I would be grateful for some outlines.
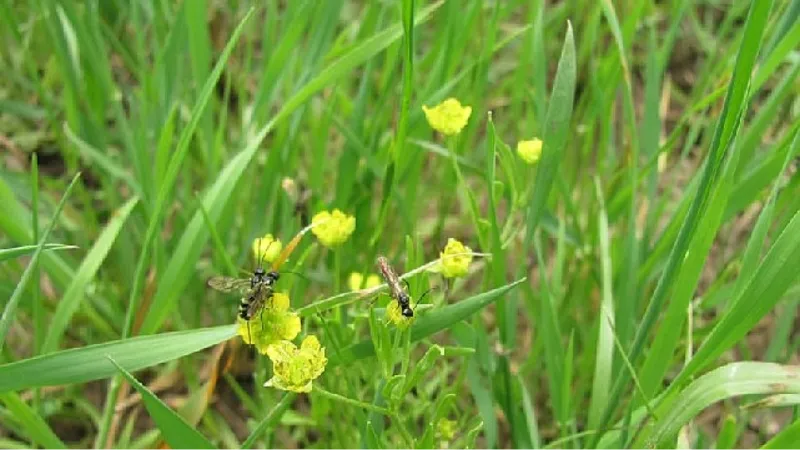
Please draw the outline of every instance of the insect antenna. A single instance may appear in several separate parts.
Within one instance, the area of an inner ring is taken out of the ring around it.
[[[437,287],[431,287],[420,296],[416,301],[413,308],[415,310],[417,306],[420,302],[426,296],[433,290],[438,289]]]

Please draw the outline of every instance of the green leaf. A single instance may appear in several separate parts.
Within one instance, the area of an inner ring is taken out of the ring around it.
[[[572,27],[568,21],[567,30],[560,57],[546,115],[543,140],[542,156],[536,168],[536,178],[532,197],[530,202],[527,226],[527,241],[530,241],[546,206],[547,200],[552,187],[560,164],[565,154],[564,150],[569,136],[575,89],[576,71],[575,51]]]
[[[797,445],[800,440],[800,419],[798,419],[781,431],[761,447],[761,449],[787,449]]]
[[[749,282],[703,343],[694,356],[674,380],[672,384],[680,384],[707,365],[742,338],[774,307],[797,278],[800,265],[800,211],[798,211],[777,239]]]
[[[14,420],[20,424],[32,440],[45,448],[68,448],[56,435],[52,430],[47,423],[36,411],[21,400],[18,394],[12,392],[0,393],[0,399],[5,405]]]
[[[6,305],[0,318],[0,350],[2,350],[9,329],[22,295],[26,288],[27,284],[33,273],[46,242],[55,225],[68,197],[80,176],[78,172],[74,177],[68,186],[56,208],[50,223],[43,234],[31,259],[15,289],[11,297]]]
[[[121,366],[112,358],[108,356],[108,359],[136,390],[140,394],[145,407],[167,443],[174,449],[185,449],[198,448],[210,449],[215,448],[209,441],[182,418],[165,404],[152,392]]]
[[[717,402],[728,398],[746,395],[784,393],[800,393],[800,371],[799,367],[757,362],[739,362],[726,365],[704,375],[693,382],[677,394],[674,400],[664,404],[658,410],[659,418],[651,428],[647,427],[633,448],[651,448],[657,445],[670,445],[666,442],[673,438],[680,428],[694,418],[704,409]]]
[[[58,305],[49,325],[47,334],[42,347],[41,353],[48,353],[57,349],[60,340],[78,306],[83,298],[87,286],[95,277],[98,270],[105,259],[118,234],[131,212],[138,202],[138,198],[134,197],[116,211],[107,225],[100,235],[80,266]]]
[[[0,249],[0,262],[15,258],[29,254],[34,253],[38,246],[36,245],[27,245],[23,246],[15,247],[12,248]],[[56,244],[46,244],[41,251],[52,251],[61,250],[76,249],[80,247],[72,245]]]
[[[588,418],[588,429],[595,429],[600,420],[602,413],[609,404],[609,391],[611,387],[614,349],[614,312],[612,274],[612,266],[609,242],[609,226],[599,180],[596,178],[596,188],[600,206],[598,226],[602,275],[602,299],[598,319],[598,337],[597,342],[595,368]]]
[[[237,332],[237,324],[216,327],[132,338],[61,351],[8,364],[0,365],[0,392],[21,390],[36,387],[80,383],[109,377],[118,373],[113,364],[107,360],[109,356],[119,362],[126,370],[133,371],[152,366],[196,352],[236,336]]]
[[[434,311],[417,319],[410,329],[412,343],[418,341],[438,332],[449,328],[460,321],[465,319],[498,299],[503,295],[527,279],[523,278],[509,284],[455,303]],[[342,349],[339,353],[332,355],[329,361],[329,367],[345,364],[374,355],[375,350],[371,340],[366,340]]]

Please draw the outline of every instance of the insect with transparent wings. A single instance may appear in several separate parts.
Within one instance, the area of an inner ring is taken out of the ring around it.
[[[308,229],[308,227],[297,234],[278,256],[272,264],[271,268],[268,272],[262,266],[259,260],[259,267],[254,270],[250,278],[238,278],[222,276],[216,276],[209,279],[206,284],[211,288],[224,293],[241,295],[241,299],[238,310],[238,316],[248,322],[248,334],[252,343],[252,338],[249,326],[249,322],[257,313],[262,312],[264,307],[273,296],[275,285],[280,278],[279,269],[299,243],[302,236]]]

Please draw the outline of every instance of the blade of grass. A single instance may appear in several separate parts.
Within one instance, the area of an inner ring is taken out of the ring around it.
[[[8,364],[0,365],[0,392],[15,391],[42,386],[50,386],[80,383],[110,377],[119,373],[106,357],[110,356],[131,372],[182,357],[235,337],[237,333],[237,325],[225,325],[217,327],[131,338],[66,350],[35,357]]]
[[[778,237],[746,286],[700,347],[695,355],[674,380],[672,385],[678,385],[709,364],[717,357],[732,346],[757,324],[759,320],[771,310],[797,278],[800,265],[800,212],[799,210]]]
[[[600,207],[598,227],[602,275],[602,298],[598,323],[598,333],[595,368],[591,397],[589,406],[588,429],[596,429],[602,413],[608,405],[612,376],[614,348],[613,336],[614,328],[614,307],[612,277],[612,266],[609,242],[609,231],[608,220],[605,209],[602,191],[599,179],[595,177],[595,184]]]
[[[43,234],[31,259],[3,311],[2,317],[0,317],[0,351],[3,348],[7,334],[22,296],[25,291],[27,284],[33,273],[46,242],[55,226],[58,221],[58,218],[71,192],[80,176],[80,172],[74,176],[66,189],[54,212],[53,216],[50,223]]]
[[[572,26],[568,21],[567,30],[562,49],[548,106],[544,129],[542,154],[541,159],[536,166],[536,177],[527,219],[527,243],[530,243],[546,205],[554,180],[558,173],[558,168],[565,154],[566,143],[568,139],[572,113],[575,89],[576,70],[575,51]]]
[[[12,248],[0,249],[0,262],[3,262],[7,260],[16,258],[30,254],[35,252],[39,245],[27,245]],[[46,244],[41,251],[45,252],[50,251],[76,249],[80,247],[73,245],[55,244]]]
[[[160,431],[164,439],[168,443],[170,448],[177,449],[210,449],[215,448],[209,441],[162,401],[151,391],[109,356],[108,359],[136,390],[140,395],[143,403],[153,421]]]
[[[649,302],[643,318],[637,330],[627,358],[635,365],[643,348],[681,265],[684,261],[689,244],[694,236],[699,222],[707,208],[709,199],[723,163],[740,124],[740,120],[747,107],[746,99],[752,71],[758,54],[765,25],[772,4],[771,0],[752,2],[745,26],[744,34],[736,59],[734,72],[712,140],[697,192],[691,204],[658,282]],[[627,384],[627,372],[622,371],[617,377],[611,392],[611,398],[621,398],[622,391]],[[605,429],[610,421],[614,404],[609,404],[600,422],[600,430]],[[597,443],[595,438],[591,446]]]
[[[22,426],[32,440],[45,448],[55,448],[64,449],[68,448],[57,436],[43,418],[32,408],[20,399],[19,395],[13,392],[0,393],[0,401],[2,401],[15,420]]]
[[[798,367],[756,362],[740,362],[726,365],[700,377],[678,393],[673,401],[659,409],[664,415],[650,427],[646,428],[633,447],[637,448],[652,447],[656,445],[668,445],[667,440],[673,439],[678,430],[701,411],[712,404],[721,400],[742,395],[783,393],[800,393],[800,371]]]
[[[95,277],[100,266],[105,260],[121,229],[126,222],[129,215],[138,202],[138,198],[134,197],[112,214],[111,220],[102,232],[76,272],[75,276],[62,297],[50,322],[42,348],[40,353],[48,353],[57,349],[60,340],[84,296],[87,286]]]
[[[787,426],[762,446],[759,448],[764,449],[786,449],[796,445],[800,440],[800,418]]]
[[[411,342],[416,342],[436,333],[446,329],[470,316],[495,301],[525,280],[524,278],[506,285],[457,302],[436,310],[417,319],[410,329]],[[337,355],[333,355],[329,361],[329,367],[351,363],[357,360],[372,356],[375,350],[371,340],[366,340],[343,349]]]

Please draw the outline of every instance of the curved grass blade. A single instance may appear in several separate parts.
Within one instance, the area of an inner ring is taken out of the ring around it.
[[[658,316],[662,311],[669,292],[686,257],[689,246],[697,231],[699,223],[707,210],[710,197],[719,180],[719,176],[739,129],[742,118],[747,109],[747,95],[750,85],[752,70],[755,64],[772,1],[765,0],[751,3],[742,41],[738,51],[732,79],[729,85],[721,113],[715,129],[703,170],[700,176],[697,192],[682,223],[656,287],[649,300],[644,314],[629,350],[628,357],[632,364],[636,365]],[[618,398],[629,384],[628,372],[622,371],[615,379],[610,398]],[[602,431],[611,420],[615,404],[610,403],[603,413],[599,426]],[[590,445],[596,444],[596,439]]]
[[[11,392],[0,394],[0,401],[2,401],[16,422],[20,424],[32,440],[45,448],[58,448],[63,449],[68,448],[56,435],[42,417],[32,408],[22,401],[18,394]]]
[[[209,218],[213,221],[218,221],[235,187],[266,136],[281,121],[299,108],[313,95],[323,88],[382,51],[403,36],[401,23],[395,25],[369,38],[333,62],[286,101],[278,113],[248,141],[246,147],[232,159],[219,175],[214,183],[206,192],[203,203]],[[155,332],[173,309],[180,293],[191,279],[189,275],[209,236],[202,214],[196,211],[184,232],[161,278],[170,282],[159,284],[151,306],[141,329],[142,335]],[[425,22],[435,10],[444,2],[440,1],[420,11],[415,17],[415,26]]]
[[[33,253],[39,247],[36,245],[26,245],[24,246],[14,247],[12,248],[0,249],[0,262],[16,258]],[[73,245],[55,244],[46,244],[41,251],[50,251],[76,249],[80,247]]]
[[[774,307],[797,278],[800,265],[800,212],[799,210],[778,237],[746,286],[731,307],[713,329],[695,355],[678,375],[672,384],[680,384],[707,365],[742,338]]]
[[[496,301],[504,294],[526,280],[526,277],[503,286],[477,295],[439,309],[421,317],[412,325],[410,330],[412,343],[421,340],[433,334],[446,329],[463,320],[490,304]],[[374,355],[375,349],[371,340],[366,340],[342,349],[339,353],[331,356],[329,364],[332,367],[336,365],[345,364]]]
[[[108,356],[108,359],[136,390],[141,396],[143,404],[169,446],[174,449],[210,449],[215,448],[208,440],[165,404],[152,392],[121,366],[112,358]]]
[[[681,427],[687,423],[708,406],[724,399],[738,396],[760,394],[800,393],[800,367],[758,362],[740,362],[726,365],[704,375],[690,384],[678,394],[673,401],[663,405],[659,410],[661,419],[654,423],[652,428],[647,428],[632,447],[636,448],[652,448],[657,445],[664,445],[677,434]]]
[[[58,305],[50,323],[42,348],[40,353],[48,353],[56,350],[60,339],[83,298],[87,286],[94,278],[100,266],[105,259],[118,234],[131,212],[138,202],[138,198],[133,197],[126,204],[114,212],[111,219],[89,252],[84,259]]]
[[[72,190],[80,176],[80,172],[74,176],[64,193],[54,212],[52,220],[43,234],[31,259],[13,293],[3,311],[2,317],[0,317],[0,350],[2,350],[5,340],[7,334],[23,292],[25,291],[28,281],[32,275],[36,266],[45,244],[51,232],[54,228],[60,214]]]
[[[115,367],[107,358],[112,356],[125,370],[133,371],[152,366],[193,353],[234,337],[237,333],[237,325],[226,325],[217,327],[139,337],[61,351],[8,364],[0,365],[0,392],[14,391],[36,387],[80,383],[109,377],[117,374]]]

